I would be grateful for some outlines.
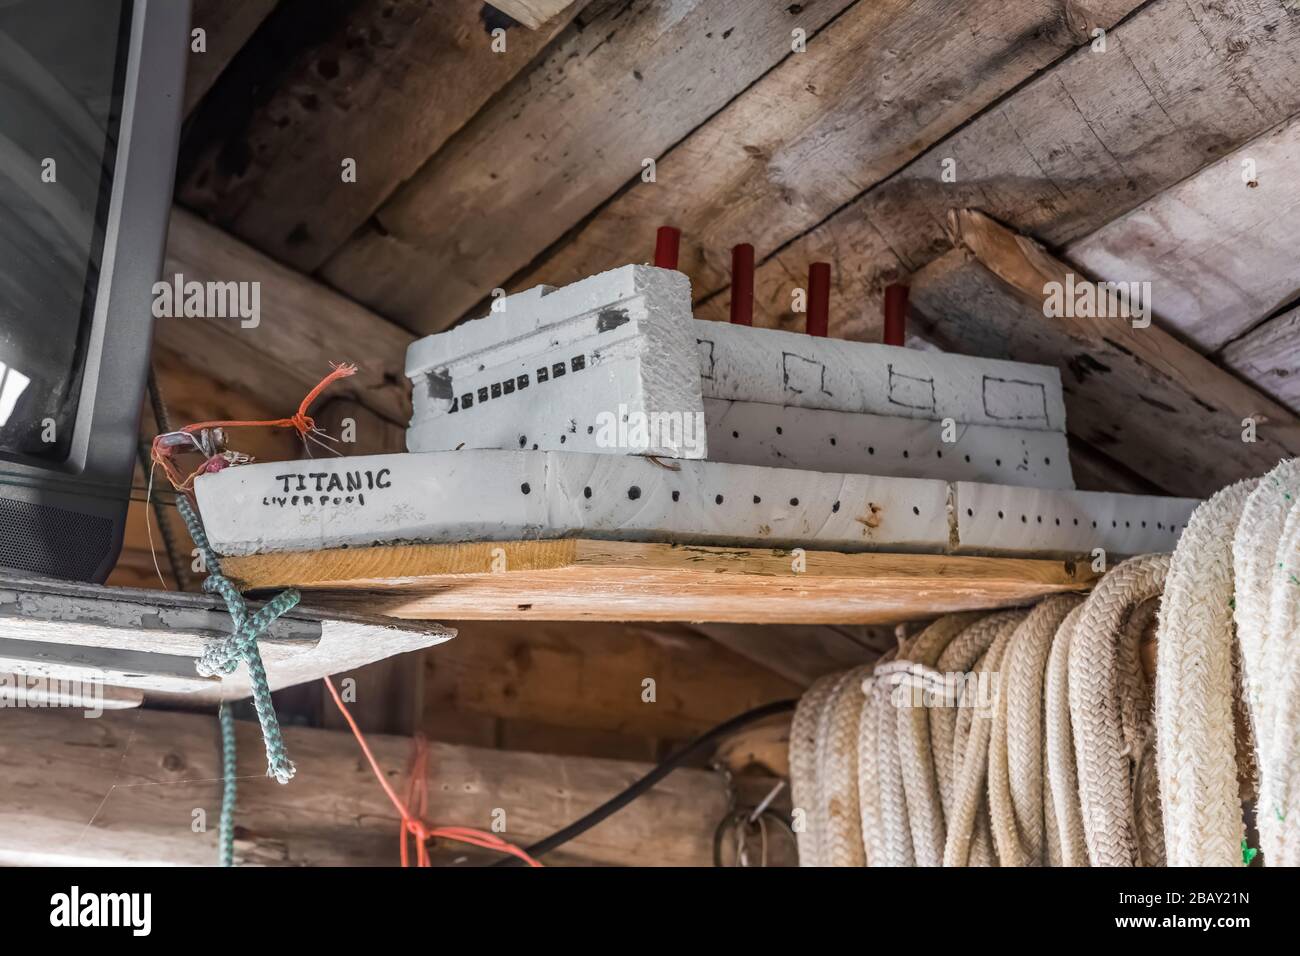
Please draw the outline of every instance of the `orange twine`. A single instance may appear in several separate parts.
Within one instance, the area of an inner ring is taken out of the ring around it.
[[[326,676],[324,681],[332,697],[357,740],[376,778],[401,817],[399,834],[401,866],[411,866],[407,836],[414,837],[416,848],[416,866],[425,867],[431,866],[428,850],[428,840],[442,838],[515,856],[532,867],[542,867],[541,863],[521,848],[491,833],[467,827],[452,826],[430,827],[422,820],[427,808],[427,780],[428,748],[423,738],[416,738],[406,802],[402,801],[393,790],[355,721],[347,709],[330,678]]]
[[[303,437],[315,429],[315,420],[306,412],[311,405],[327,387],[335,381],[356,374],[357,368],[354,364],[332,364],[332,371],[319,382],[302,400],[295,414],[288,418],[260,421],[235,420],[231,421],[208,421],[187,425],[180,429],[179,433],[191,434],[217,428],[248,427],[292,427]],[[151,459],[160,466],[175,489],[179,491],[188,491],[199,475],[224,467],[224,463],[219,464],[212,459],[208,459],[197,469],[187,477],[182,478],[172,459],[173,453],[182,449],[166,447],[161,443],[165,435],[157,435],[151,445]]]

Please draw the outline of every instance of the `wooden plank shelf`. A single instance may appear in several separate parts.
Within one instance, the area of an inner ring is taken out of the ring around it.
[[[1051,593],[1086,590],[1096,578],[1087,565],[1070,561],[915,554],[845,553],[694,546],[581,539],[396,545],[222,558],[225,572],[249,589],[296,587],[313,591],[303,601],[313,607],[364,612],[418,620],[567,620],[865,624],[897,623],[954,611],[1016,606]]]

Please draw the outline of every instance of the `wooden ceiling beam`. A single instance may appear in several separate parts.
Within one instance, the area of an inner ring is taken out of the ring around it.
[[[1294,118],[1255,139],[1062,250],[1061,257],[1099,280],[1150,283],[1150,306],[1160,323],[1206,353],[1214,352],[1300,296],[1300,175],[1300,118]]]
[[[1280,4],[1227,6],[1201,0],[1154,0],[1106,35],[1105,53],[1084,46],[921,155],[907,167],[843,207],[816,229],[787,237],[787,243],[759,266],[754,293],[764,325],[803,323],[789,310],[791,288],[802,283],[809,262],[824,259],[838,264],[832,300],[832,334],[847,338],[878,339],[883,285],[925,265],[952,247],[945,225],[949,208],[978,208],[1051,246],[1062,246],[1094,230],[1300,111],[1300,20]],[[727,319],[727,295],[714,294],[696,306],[700,318]],[[944,160],[954,160],[955,182],[943,181]]]
[[[578,22],[552,43],[534,67],[468,123],[466,128],[379,209],[369,227],[350,241],[323,267],[323,275],[336,287],[422,333],[445,328],[629,182],[639,181],[648,160],[656,160],[776,65],[812,55],[792,53],[792,30],[801,29],[811,38],[852,0],[826,0],[805,5],[737,0],[671,4],[597,0],[582,13]],[[653,246],[653,225],[635,235],[621,236],[583,274],[601,271],[608,264],[647,259]],[[670,209],[673,191],[697,189],[693,170],[684,170],[674,179],[647,186]],[[787,115],[790,103],[776,98],[761,104],[771,123]],[[731,175],[749,175],[751,161]],[[934,11],[929,12],[926,29],[933,29]],[[891,11],[903,4],[890,0]]]
[[[0,863],[7,865],[216,865],[221,771],[214,717],[144,709],[86,720],[79,710],[8,711],[0,745]],[[236,721],[241,769],[235,863],[280,866],[391,866],[397,863],[397,817],[350,733],[285,726],[285,745],[298,766],[298,776],[285,787],[256,771],[266,758],[256,723]],[[505,838],[523,846],[561,828],[627,786],[650,768],[647,764],[489,750],[429,742],[428,821],[491,830],[496,809],[505,810]],[[723,777],[710,771],[682,769],[594,829],[544,859],[548,863],[710,866],[713,831],[729,808]],[[372,735],[367,738],[382,768],[403,776],[413,751],[410,738]],[[194,832],[194,809],[206,811],[207,829]]]
[[[857,3],[810,41],[806,53],[789,58],[660,160],[657,184],[634,183],[515,283],[521,288],[542,282],[558,285],[649,254],[656,226],[665,221],[682,229],[681,268],[691,276],[696,301],[727,288],[730,274],[729,249],[738,242],[752,242],[760,258],[769,256],[908,163],[1030,77],[1088,40],[1093,28],[1109,28],[1141,4],[1135,0],[1115,0],[1083,6],[986,0],[944,6],[941,18],[931,3]],[[864,236],[819,251],[819,257],[834,263],[840,291],[834,310],[841,317],[852,308],[852,278],[890,249],[872,237],[870,223],[858,222]],[[761,325],[790,310],[792,288],[807,285],[807,261],[800,261],[757,294]],[[725,318],[729,297],[724,291],[719,300]],[[941,171],[936,161],[931,173],[936,181]]]
[[[1129,319],[1047,316],[1045,305],[1051,282],[1063,288],[1072,274],[1079,282],[1087,279],[1034,243],[980,213],[966,210],[953,215],[950,227],[958,247],[913,275],[912,296],[919,333],[950,350],[1057,366],[1061,369],[1069,431],[1174,494],[1203,497],[1234,481],[1264,473],[1280,459],[1300,453],[1300,420],[1286,409],[1153,324],[1135,329]],[[1243,441],[1245,418],[1257,419],[1256,441]]]
[[[424,0],[367,0],[318,12],[319,0],[288,0],[247,48],[239,63],[218,82],[199,112],[181,152],[177,194],[179,201],[281,262],[311,273],[507,82],[529,64],[550,39],[567,25],[581,4],[572,4],[537,30],[522,29],[481,3],[464,0],[432,4]],[[504,50],[494,50],[494,29],[506,29]],[[347,159],[355,163],[355,177],[344,175]]]
[[[410,417],[410,389],[404,373],[405,351],[414,336],[311,278],[279,264],[179,206],[173,210],[163,275],[168,282],[179,273],[186,281],[258,283],[261,315],[256,327],[248,327],[238,318],[163,317],[156,321],[155,346],[210,380],[253,398],[282,418],[293,413],[304,395],[330,370],[330,362],[353,362],[359,373],[330,387],[331,397],[349,396],[378,415],[394,423],[405,423]]]
[[[1300,410],[1300,308],[1292,308],[1258,325],[1224,347],[1220,356],[1223,364],[1293,410]]]

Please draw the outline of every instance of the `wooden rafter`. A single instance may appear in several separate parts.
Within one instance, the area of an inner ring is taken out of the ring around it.
[[[1300,118],[1294,118],[1250,142],[1061,251],[1061,257],[1099,280],[1150,282],[1150,306],[1164,326],[1208,354],[1216,351],[1300,296],[1300,179],[1294,171],[1300,166]]]
[[[582,4],[570,4],[538,29],[507,28],[504,51],[493,48],[495,23],[483,3],[413,0],[363,0],[351,5],[330,5],[318,14],[315,3],[297,4],[302,16],[282,19],[255,38],[241,69],[217,85],[200,111],[184,148],[178,176],[178,200],[283,263],[310,273],[367,220],[388,195],[407,179],[568,24]],[[355,161],[355,179],[344,180],[343,161]]]
[[[1060,246],[1089,233],[1299,112],[1300,20],[1280,4],[1228,7],[1202,0],[1154,0],[1107,34],[1105,53],[1086,45],[1044,72],[807,233],[791,235],[786,245],[759,266],[754,299],[770,325],[803,321],[790,312],[790,291],[805,276],[808,262],[823,258],[838,264],[832,311],[832,334],[850,338],[879,337],[882,285],[923,266],[952,247],[946,227],[948,209],[975,207],[1051,246]],[[726,319],[728,307],[725,292],[696,305],[699,317]],[[945,159],[954,160],[955,182],[943,180]]]
[[[378,209],[374,225],[351,240],[324,266],[323,275],[338,288],[412,328],[426,332],[447,326],[623,186],[643,175],[645,160],[656,159],[780,61],[799,58],[792,50],[792,29],[812,35],[851,2],[830,0],[805,5],[729,0],[685,4],[598,2],[582,13],[582,30],[571,29],[551,44],[531,71],[478,114],[453,141]],[[624,234],[610,250],[618,262],[648,258],[653,241],[635,247]],[[660,179],[656,196],[680,188]],[[587,273],[601,272],[606,262],[593,260]]]
[[[855,4],[808,43],[807,52],[787,59],[661,159],[657,184],[632,183],[555,251],[517,280],[519,288],[545,281],[557,285],[649,254],[656,226],[667,221],[683,229],[683,269],[690,275],[697,302],[725,289],[729,281],[729,249],[737,242],[753,242],[760,258],[773,254],[881,181],[1034,74],[1087,40],[1092,28],[1109,28],[1141,4],[1131,0],[1116,0],[1080,6],[982,0],[949,6],[938,21],[930,5],[896,2]],[[818,256],[834,263],[839,289],[834,311],[841,320],[856,313],[854,281],[865,270],[874,269],[879,243],[869,242],[871,224],[860,222],[865,235],[818,249]],[[790,310],[792,288],[807,284],[807,261],[791,257],[777,282],[757,290],[761,325]],[[710,307],[702,316],[726,318],[728,298],[724,291],[717,310]],[[941,171],[936,164],[930,172],[936,182]]]
[[[1288,410],[1154,325],[1137,329],[1127,318],[1047,316],[1044,306],[1052,282],[1063,288],[1074,270],[1025,237],[1017,235],[981,213],[966,210],[953,215],[951,229],[958,247],[913,276],[913,301],[920,318],[920,330],[927,338],[953,350],[1060,366],[1071,433],[1124,462],[1172,493],[1205,497],[1226,484],[1267,471],[1277,460],[1300,452],[1300,421]],[[1257,421],[1256,441],[1243,441],[1244,418]]]

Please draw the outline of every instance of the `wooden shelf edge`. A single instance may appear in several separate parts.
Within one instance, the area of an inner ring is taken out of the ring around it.
[[[893,623],[952,611],[1015,606],[1055,592],[1087,590],[1097,577],[1084,565],[1062,560],[921,554],[808,552],[755,548],[730,548],[584,539],[399,545],[223,558],[224,571],[247,589],[296,587],[311,591],[306,603],[319,607],[365,611],[410,619],[673,621],[745,623]]]

